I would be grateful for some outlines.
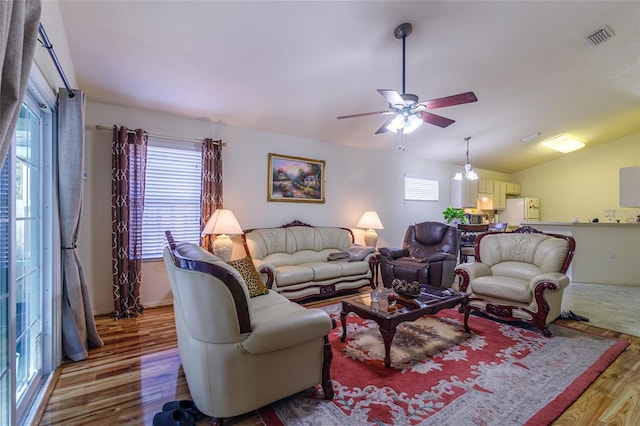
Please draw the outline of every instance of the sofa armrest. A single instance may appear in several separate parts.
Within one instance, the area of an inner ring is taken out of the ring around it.
[[[481,277],[486,276],[491,276],[492,274],[491,270],[487,264],[477,262],[475,263],[467,263],[459,264],[455,269],[455,274],[461,277],[463,279],[459,285],[459,291],[463,292],[467,292],[468,286],[471,280]]]
[[[397,258],[410,256],[408,250],[400,248],[387,247],[379,248],[379,252],[381,256],[383,256],[395,259]]]
[[[253,330],[241,344],[244,350],[252,354],[267,353],[284,349],[327,335],[333,327],[333,322],[327,312],[321,309],[302,309],[262,322],[256,323]]]
[[[536,288],[540,285],[544,284],[546,286],[545,290],[554,291],[558,291],[563,290],[569,285],[570,281],[569,277],[565,274],[558,272],[551,272],[538,275],[532,278],[529,285],[532,291],[535,293]],[[552,286],[548,285],[551,284]]]
[[[256,270],[261,274],[265,274],[267,278],[265,284],[268,289],[272,289],[275,281],[276,269],[270,264],[265,263],[261,263],[258,261],[254,260],[254,265],[256,266]],[[261,279],[263,278],[261,275]]]

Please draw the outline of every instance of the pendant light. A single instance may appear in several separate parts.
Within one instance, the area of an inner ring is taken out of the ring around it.
[[[466,163],[464,167],[465,171],[464,170],[464,178],[468,180],[478,180],[478,174],[473,170],[469,160],[469,141],[471,137],[465,137],[466,145]],[[463,174],[461,171],[458,171],[453,179],[458,180],[462,180]]]

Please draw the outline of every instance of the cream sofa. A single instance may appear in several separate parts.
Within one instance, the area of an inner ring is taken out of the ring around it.
[[[329,256],[344,253],[354,245],[354,235],[349,229],[337,227],[316,227],[297,221],[279,227],[251,229],[244,232],[243,239],[246,252],[250,255],[257,269],[261,274],[268,287],[291,300],[297,301],[312,297],[329,297],[341,292],[354,290],[366,286],[373,286],[378,267],[379,257],[374,253],[367,254],[360,260],[328,260]]]
[[[566,274],[575,251],[575,240],[570,236],[542,233],[530,227],[522,227],[512,232],[504,233],[485,233],[478,236],[475,241],[475,263],[464,263],[456,266],[455,273],[460,279],[459,290],[469,294],[468,303],[465,308],[465,325],[471,311],[478,310],[500,319],[523,321],[529,322],[540,328],[545,336],[550,337],[551,333],[547,325],[560,315],[563,292],[571,281]]]
[[[174,300],[174,311],[180,358],[192,399],[199,410],[214,418],[212,424],[222,424],[222,419],[246,413],[321,383],[325,398],[331,399],[334,393],[329,373],[332,356],[331,348],[327,335],[336,324],[323,309],[306,309],[273,291],[251,298],[246,282],[237,270],[202,248],[194,244],[174,241],[167,232],[169,244],[164,250],[164,259]]]

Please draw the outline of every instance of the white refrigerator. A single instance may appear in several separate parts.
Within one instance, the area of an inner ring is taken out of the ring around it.
[[[500,213],[500,222],[506,222],[510,228],[519,227],[521,222],[536,222],[540,220],[540,200],[537,198],[506,198],[506,208]]]

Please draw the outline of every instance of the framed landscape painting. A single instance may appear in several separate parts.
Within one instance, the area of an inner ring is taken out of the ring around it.
[[[321,203],[325,203],[325,161],[270,153],[268,155],[268,189],[267,200],[279,202],[298,202]]]

